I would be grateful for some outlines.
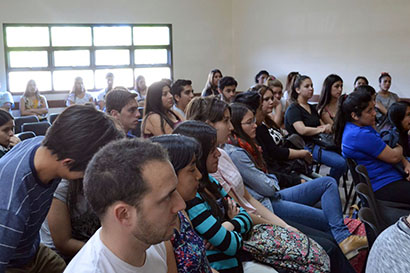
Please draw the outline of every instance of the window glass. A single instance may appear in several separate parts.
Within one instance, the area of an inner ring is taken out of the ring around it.
[[[27,67],[47,67],[48,65],[48,60],[47,51],[11,51],[9,57],[10,55],[10,67],[18,68]]]
[[[125,49],[115,49],[111,50],[96,50],[95,55],[96,61],[96,65],[129,65],[130,61],[130,55],[129,50]]]
[[[94,74],[92,70],[63,70],[59,71],[54,71],[53,74],[53,80],[54,90],[57,91],[63,91],[72,90],[73,84],[74,86],[74,81],[76,77],[82,77],[83,79],[84,85],[86,89],[93,89],[94,87]]]
[[[55,66],[89,66],[90,64],[90,54],[89,50],[56,50],[58,51],[54,51],[54,60]]]
[[[139,74],[144,76],[146,81],[146,85],[148,86],[154,82],[159,81],[164,78],[169,79],[171,78],[171,72],[170,68],[166,67],[156,67],[152,68],[135,68],[135,78],[137,78]]]
[[[135,64],[166,64],[168,60],[168,53],[167,49],[138,49],[134,51],[134,60]]]
[[[133,85],[133,73],[132,69],[128,68],[125,69],[100,69],[95,71],[95,76],[96,88],[99,89],[105,88],[107,86],[106,75],[109,71],[110,72],[114,74],[114,82],[113,87],[119,86],[123,86],[127,88],[132,87]]]
[[[131,27],[127,26],[114,27],[110,26],[110,27],[103,26],[101,27],[94,27],[94,46],[127,46],[131,45]]]
[[[34,47],[49,46],[49,34],[48,27],[6,27],[6,39],[8,47]]]
[[[134,27],[133,30],[133,35],[134,45],[169,45],[170,43],[170,39],[169,28],[167,27],[143,26],[145,27]]]
[[[52,46],[91,46],[91,27],[80,27],[65,26],[61,27],[51,27]]]
[[[37,88],[41,91],[51,91],[51,72],[47,71],[18,71],[14,72],[9,72],[9,86],[11,92],[24,92],[26,88],[28,81],[32,79],[36,81]]]

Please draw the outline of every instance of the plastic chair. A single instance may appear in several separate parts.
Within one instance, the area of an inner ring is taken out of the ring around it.
[[[52,113],[54,114],[50,114],[49,117],[50,124],[54,124],[53,123],[58,116],[60,114],[56,113]]]
[[[37,116],[31,115],[33,116],[25,116],[17,117],[14,119],[15,125],[15,132],[16,134],[22,132],[22,126],[24,123],[28,123],[39,122],[39,120]]]
[[[25,132],[30,131],[34,132],[37,136],[44,135],[46,134],[47,130],[51,125],[48,121],[42,121],[44,122],[40,122],[26,123],[22,125],[22,131]]]
[[[34,132],[30,131],[25,131],[27,132],[22,132],[15,135],[16,136],[22,141],[36,136],[36,134]]]

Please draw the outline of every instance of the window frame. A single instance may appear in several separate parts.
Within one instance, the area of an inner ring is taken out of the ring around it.
[[[172,24],[158,23],[160,24],[74,24],[57,24],[37,23],[33,24],[21,23],[3,23],[3,38],[5,59],[6,75],[6,85],[8,90],[10,90],[9,81],[9,73],[21,71],[51,71],[51,90],[40,91],[43,94],[66,94],[71,90],[57,91],[54,88],[54,82],[53,75],[54,71],[92,70],[94,75],[94,86],[87,86],[87,90],[92,91],[97,91],[95,76],[96,70],[109,69],[122,69],[127,68],[133,70],[133,84],[135,84],[136,77],[134,68],[151,68],[160,67],[169,68],[171,79],[173,79],[174,72],[173,65],[173,39]],[[35,47],[8,47],[7,42],[6,27],[48,27],[49,41],[49,46]],[[52,36],[51,27],[91,27],[91,46],[52,46]],[[131,45],[127,46],[94,46],[94,27],[120,27],[122,26],[131,27]],[[168,27],[169,31],[169,37],[170,41],[168,45],[134,45],[134,34],[133,27]],[[48,59],[48,67],[24,67],[12,68],[10,65],[10,51],[46,51]],[[62,50],[89,50],[90,54],[90,66],[55,66],[54,57],[54,52]],[[129,65],[95,65],[95,56],[96,50],[102,49],[125,49],[129,50],[130,61]],[[138,49],[167,49],[167,63],[163,64],[135,64],[134,53]],[[25,91],[11,91],[12,94],[21,94]]]

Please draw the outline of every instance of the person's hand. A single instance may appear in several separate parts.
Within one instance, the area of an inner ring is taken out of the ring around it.
[[[12,147],[19,143],[20,142],[22,141],[16,136],[14,134],[10,139],[10,146],[12,146]]]
[[[406,159],[406,163],[404,165],[404,171],[407,175],[406,179],[409,181],[410,181],[410,161],[409,163]]]
[[[280,103],[280,101],[275,98],[274,98],[273,102],[273,106],[276,108]]]
[[[228,209],[227,214],[230,219],[232,219],[238,214],[240,210],[236,203],[232,198],[228,197],[226,197],[228,204]]]
[[[313,160],[312,154],[308,151],[307,150],[303,150],[303,158],[308,164],[312,164]]]
[[[321,125],[317,127],[319,129],[319,133],[325,133],[326,127],[326,125]]]
[[[330,134],[332,131],[332,126],[329,124],[324,125],[325,127],[325,133]]]
[[[210,242],[205,239],[204,238],[204,243],[206,251],[207,250],[214,250],[215,248]]]

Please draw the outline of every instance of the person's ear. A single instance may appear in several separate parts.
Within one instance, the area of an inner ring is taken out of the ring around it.
[[[113,117],[116,118],[118,118],[120,114],[117,110],[113,109],[114,110],[111,110],[109,114]]]
[[[219,93],[219,94],[223,94],[223,90],[221,90],[218,86],[218,89],[217,89]]]
[[[60,161],[63,166],[67,168],[69,168],[74,162],[74,160],[70,158],[65,158],[67,159],[63,159]]]
[[[117,202],[112,209],[116,221],[125,226],[131,226],[133,221],[132,221],[134,213],[133,213],[136,208],[127,204],[123,202]]]
[[[179,97],[181,96],[177,94],[173,96],[174,99],[176,103],[178,103],[181,97]]]
[[[351,115],[352,119],[356,121],[360,120],[359,119],[359,118],[355,112],[352,112]]]
[[[211,122],[210,120],[206,120],[205,123],[213,127],[214,127],[215,123]],[[218,90],[219,90],[219,89],[218,88]]]

